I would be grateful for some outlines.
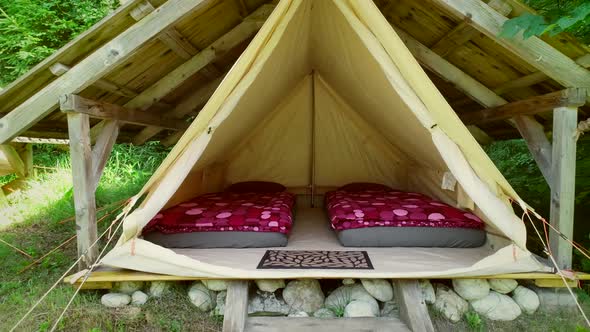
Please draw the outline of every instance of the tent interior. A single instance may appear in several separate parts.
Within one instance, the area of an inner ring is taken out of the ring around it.
[[[191,126],[143,191],[145,198],[124,221],[124,234],[117,247],[103,258],[103,263],[110,266],[171,275],[235,278],[334,277],[420,277],[482,275],[547,270],[526,248],[526,231],[521,220],[512,210],[510,200],[520,200],[374,5],[370,2],[293,0],[281,2]],[[258,270],[257,265],[268,248],[231,249],[227,248],[195,249],[164,248],[141,239],[141,230],[159,211],[205,193],[217,192],[234,183],[253,180],[278,182],[297,195],[294,227],[289,235],[287,247],[274,249],[345,250],[330,227],[323,202],[325,192],[354,181],[380,183],[399,190],[423,193],[453,206],[472,211],[486,222],[487,239],[484,246],[477,248],[354,248],[368,252],[374,266],[373,270]]]

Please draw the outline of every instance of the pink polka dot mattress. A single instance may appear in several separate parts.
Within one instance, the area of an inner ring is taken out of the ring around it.
[[[337,231],[340,242],[346,246],[410,246],[433,247],[475,247],[483,245],[485,238],[484,224],[480,218],[469,212],[458,209],[419,193],[397,191],[393,190],[363,190],[353,191],[338,190],[326,193],[326,204],[332,228]]]
[[[144,238],[152,242],[168,247],[200,248],[223,247],[234,247],[239,248],[273,246],[284,246],[293,223],[293,215],[292,211],[295,201],[295,196],[287,192],[266,193],[252,192],[221,192],[202,195],[161,212],[150,221],[143,231]],[[252,235],[241,236],[247,233]]]

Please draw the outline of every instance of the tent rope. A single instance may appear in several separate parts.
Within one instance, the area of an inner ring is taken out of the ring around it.
[[[562,271],[557,263],[554,258],[550,248],[549,242],[545,242],[539,231],[534,223],[527,210],[523,213],[526,215],[529,221],[543,245],[547,254],[558,273],[557,274],[559,275],[571,296],[576,304],[577,307],[585,321],[588,327],[590,327],[590,321],[584,311],[579,302],[572,289],[566,281]],[[542,218],[539,219],[546,223],[546,221]]]
[[[115,223],[128,213],[128,210],[127,213],[119,215],[103,233],[82,253],[74,262],[56,281],[41,297],[23,316],[10,330],[9,332],[15,331],[18,326],[23,323],[26,318],[34,311],[49,294],[52,291],[56,288],[59,284],[71,271],[85,256],[91,248],[98,244],[98,243],[107,233],[115,224]],[[122,225],[122,223],[119,224]]]

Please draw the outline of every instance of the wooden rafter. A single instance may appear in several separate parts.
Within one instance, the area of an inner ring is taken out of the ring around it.
[[[518,56],[532,66],[543,72],[551,78],[566,87],[586,87],[590,86],[590,72],[562,53],[544,41],[537,37],[531,37],[525,40],[519,37],[515,38],[503,38],[499,37],[503,25],[507,18],[499,13],[483,2],[479,0],[431,0],[438,5],[460,17],[464,18],[470,15],[473,26],[505,48]]]
[[[95,82],[92,85],[100,89],[114,93],[123,96],[132,98],[138,95],[138,93],[130,89],[107,80],[103,79],[100,79]],[[52,73],[57,76],[61,76],[67,72],[72,68],[62,63],[55,63],[49,68]]]
[[[508,101],[499,96],[478,81],[432,51],[412,37],[400,29],[396,29],[397,34],[402,38],[406,45],[419,62],[441,78],[454,84],[456,88],[463,92],[484,107],[495,107],[508,103]],[[551,183],[551,145],[545,135],[542,125],[530,116],[518,116],[513,119],[513,123],[517,128],[527,143],[529,149],[541,171],[548,183]]]
[[[81,97],[77,95],[70,94],[68,95],[63,95],[60,100],[60,107],[63,112],[73,112],[86,114],[94,118],[118,121],[123,123],[127,123],[146,126],[156,126],[167,129],[180,130],[188,128],[188,123],[182,120],[174,119],[169,119],[156,114],[135,109],[130,109],[117,105],[104,102],[96,101]],[[106,124],[102,129],[106,128]]]
[[[554,92],[544,95],[517,101],[491,108],[485,109],[480,111],[465,113],[460,116],[464,123],[477,125],[489,122],[509,119],[519,115],[531,115],[551,111],[558,107],[564,107],[571,106],[576,107],[584,105],[586,102],[587,88],[570,88],[565,90]]]
[[[54,110],[59,102],[59,97],[64,94],[79,92],[107,74],[135,53],[140,47],[179,20],[194,11],[210,4],[212,0],[170,0],[163,4],[156,12],[135,24],[74,66],[70,71],[59,77],[36,94],[17,107],[4,117],[0,119],[0,144],[8,142]]]

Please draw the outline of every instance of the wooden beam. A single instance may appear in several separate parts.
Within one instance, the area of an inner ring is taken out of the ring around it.
[[[552,174],[553,184],[551,187],[551,196],[550,223],[571,241],[573,239],[575,193],[576,143],[576,133],[578,113],[576,107],[559,107],[554,110],[553,125],[553,151]],[[550,231],[549,236],[551,251],[560,269],[571,269],[572,265],[572,246],[558,234],[554,231]]]
[[[522,88],[538,84],[550,79],[550,77],[543,72],[536,72],[513,80],[511,80],[495,88],[494,87],[494,92],[500,95],[504,94],[509,91],[520,88]],[[587,54],[576,59],[576,63],[585,68],[590,68],[590,54]]]
[[[60,100],[60,107],[63,112],[72,112],[83,113],[95,118],[119,121],[123,123],[128,123],[137,125],[152,126],[157,126],[163,128],[175,130],[180,130],[188,128],[189,124],[185,121],[165,118],[159,115],[135,109],[130,109],[117,105],[104,102],[96,101],[81,97],[77,95],[70,94],[68,95],[63,95]]]
[[[478,34],[480,34],[478,30],[471,26],[471,16],[467,15],[462,22],[441,39],[437,43],[431,47],[431,50],[443,57],[444,57],[460,46],[466,43]],[[493,0],[488,3],[488,5],[506,17],[512,10],[512,7],[501,0]]]
[[[208,83],[189,96],[185,98],[171,111],[165,114],[172,118],[180,119],[199,108],[206,103],[223,78],[221,77]],[[134,145],[139,145],[143,144],[151,138],[161,132],[163,129],[159,127],[151,126],[145,128],[138,134],[134,137],[133,142]]]
[[[234,0],[239,11],[241,16],[245,18],[248,14],[248,9],[244,1],[245,0]]]
[[[98,137],[92,151],[92,175],[93,183],[92,187],[94,191],[96,191],[103,172],[112,150],[116,142],[120,127],[119,121],[110,121],[103,129],[101,133]]]
[[[518,56],[532,66],[543,72],[556,81],[566,87],[590,87],[590,72],[562,53],[538,37],[531,37],[525,40],[520,37],[510,38],[505,38],[499,37],[504,23],[508,19],[483,2],[479,0],[430,0],[443,8],[460,17],[464,18],[471,14],[472,25],[506,49]]]
[[[72,113],[67,114],[68,122],[68,129],[70,140],[70,150],[72,170],[74,198],[76,217],[76,227],[78,256],[84,258],[80,261],[79,268],[83,269],[92,265],[98,256],[98,246],[90,247],[97,239],[96,210],[95,193],[93,185],[94,181],[92,171],[92,160],[90,136],[90,124],[88,114]]]
[[[179,86],[188,78],[195,74],[221,56],[248,39],[258,31],[261,25],[275,7],[271,5],[263,5],[241,23],[206,48],[202,50],[189,60],[179,66],[124,105],[127,108],[138,108],[145,110],[163,98]],[[95,126],[97,129],[101,128],[104,122],[102,122]],[[93,129],[92,137],[95,137],[98,130]]]
[[[66,139],[41,138],[31,137],[19,136],[12,140],[13,143],[35,144],[45,144],[64,145],[68,145],[70,140]]]
[[[420,63],[434,73],[443,79],[453,84],[458,89],[485,107],[495,107],[508,103],[508,101],[497,95],[491,90],[449,62],[433,52],[408,34],[395,27],[397,33],[405,43],[408,48]],[[513,122],[527,143],[529,149],[541,171],[548,183],[551,183],[551,171],[549,165],[551,165],[551,145],[545,135],[542,125],[538,123],[535,119],[529,116],[518,116]]]
[[[117,94],[123,96],[131,98],[135,97],[138,93],[130,89],[116,84],[110,81],[104,79],[100,79],[95,82],[92,85],[97,88]],[[50,67],[50,71],[57,76],[61,76],[72,69],[68,66],[61,63],[56,63]]]
[[[77,64],[69,71],[55,80],[30,98],[17,107],[4,117],[0,119],[0,144],[8,142],[54,110],[59,101],[59,97],[64,94],[77,93],[103,77],[126,60],[142,46],[183,17],[194,11],[209,5],[214,0],[170,0],[165,3],[154,12],[132,26]]]
[[[27,176],[27,168],[24,161],[22,160],[21,156],[15,148],[14,146],[6,144],[2,144],[4,145],[0,145],[0,150],[2,151],[8,162],[18,177],[22,177],[23,178]]]
[[[400,311],[400,318],[412,331],[431,332],[435,331],[429,315],[428,309],[424,300],[417,280],[404,280],[394,279],[393,284],[395,293],[395,297],[398,303]]]
[[[245,328],[248,315],[248,281],[242,280],[232,281],[228,282],[225,308],[223,326],[223,332],[243,332]]]
[[[411,332],[406,325],[397,318],[391,317],[360,317],[350,318],[346,317],[330,318],[300,317],[260,316],[249,317],[247,321],[246,331],[251,332],[310,332],[314,331],[331,332]]]
[[[478,125],[490,122],[509,119],[519,115],[532,115],[550,111],[556,108],[564,106],[583,106],[586,102],[587,88],[570,88],[564,90],[513,102],[499,106],[486,109],[479,111],[462,114],[461,118],[464,123],[474,125]]]

